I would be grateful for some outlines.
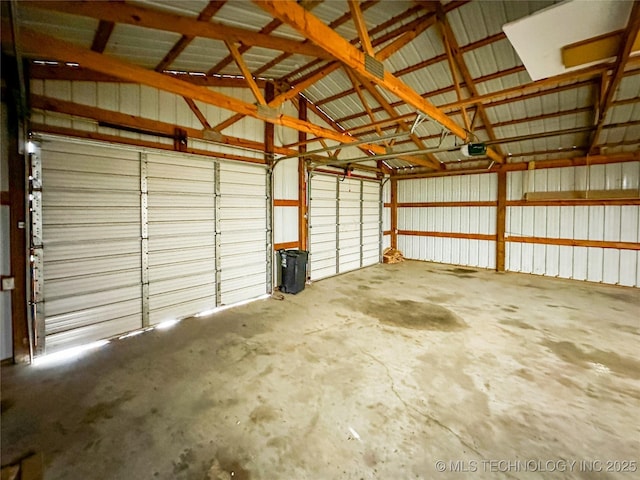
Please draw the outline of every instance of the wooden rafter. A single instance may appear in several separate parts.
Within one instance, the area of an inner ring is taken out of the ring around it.
[[[359,0],[348,0],[348,4],[355,27],[359,37],[362,50],[370,56],[373,57],[375,53],[372,46],[368,31],[360,6]]]
[[[441,4],[437,4],[437,15],[444,39],[444,41],[451,53],[452,57],[462,76],[468,90],[473,98],[480,94],[475,85],[475,81],[471,75],[459,47],[454,33],[449,23],[444,10]],[[490,140],[495,140],[496,136],[483,104],[477,104],[477,113],[480,117]],[[492,158],[502,163],[504,162],[504,154],[499,146],[494,147],[500,158]],[[461,106],[463,117],[466,118],[466,111]],[[468,118],[464,123],[468,125]],[[458,100],[463,100],[459,96]],[[471,130],[469,125],[469,132]]]
[[[254,74],[259,75],[265,72],[290,57],[290,53],[285,52],[266,64],[256,70]],[[336,28],[345,23],[351,19],[351,12],[348,12],[329,24],[330,28]],[[381,0],[367,0],[360,5],[361,11],[364,11],[379,2]],[[304,65],[304,70],[311,68],[310,64]],[[311,66],[312,66],[320,62],[316,59]],[[291,72],[290,75],[293,76],[296,72]],[[309,41],[306,39],[305,43]]]
[[[26,56],[33,55],[65,62],[71,61],[79,63],[87,68],[156,88],[250,116],[272,123],[303,131],[322,137],[348,143],[357,139],[328,129],[284,115],[272,116],[261,114],[256,106],[217,92],[176,79],[154,71],[150,71],[141,67],[79,47],[73,44],[27,29],[21,29],[20,34],[21,46]],[[10,32],[3,23],[1,33],[3,43],[11,44],[12,40]],[[371,150],[383,153],[384,149],[375,145],[370,145]]]
[[[640,2],[635,1],[633,4],[628,23],[622,36],[621,47],[616,58],[614,66],[606,90],[601,97],[598,107],[599,117],[597,123],[596,129],[592,137],[589,152],[594,154],[609,109],[622,78],[634,44],[640,30]]]
[[[330,63],[320,68],[299,80],[296,84],[287,90],[277,95],[272,101],[268,103],[269,107],[274,108],[278,107],[287,101],[297,97],[304,89],[316,82],[321,78],[338,69],[342,65],[338,62],[330,62]],[[220,123],[213,128],[217,131],[221,131],[242,119],[244,115],[236,114]]]
[[[407,24],[401,26],[373,40],[374,47],[382,44],[394,38],[396,39],[384,47],[376,54],[376,58],[381,59],[389,58],[390,56],[412,40],[429,27],[436,23],[436,16],[427,14],[424,18],[419,18]],[[355,93],[353,88],[318,101],[318,106]],[[445,10],[450,11],[467,2],[454,1],[446,5]],[[382,30],[381,27],[387,28],[394,24],[386,22],[374,28],[370,32],[372,35]],[[399,21],[404,18],[408,12],[415,13],[414,9],[409,9],[408,11],[393,18]],[[392,73],[396,76],[401,76],[414,70],[404,72],[405,68]],[[434,64],[446,59],[446,55],[435,57]],[[505,34],[500,34],[495,40],[505,38]],[[420,9],[424,7],[417,6],[413,8]],[[474,48],[475,42],[469,46]],[[356,43],[352,39],[352,43]]]
[[[266,105],[265,99],[260,89],[257,85],[251,73],[243,59],[241,54],[235,44],[229,41],[225,41],[225,44],[245,79],[256,99],[261,105]]]
[[[92,42],[91,49],[96,52],[100,53],[104,52],[107,44],[115,26],[115,22],[100,20],[99,24]]]
[[[186,48],[194,39],[195,37],[183,34],[182,36],[162,60],[155,68],[156,71],[162,71],[168,68],[175,60]],[[226,0],[211,0],[207,5],[200,13],[197,18],[198,21],[210,21],[226,2]]]
[[[359,81],[352,72],[348,68],[344,68],[358,96],[363,107],[367,113],[372,123],[376,123],[375,115],[372,111],[366,98],[360,87]],[[376,127],[376,131],[378,135],[382,136],[382,130],[378,127]]]
[[[232,62],[234,61],[234,56],[231,54],[224,58],[206,72],[207,75],[212,75],[221,72],[223,68],[224,68]],[[264,34],[269,34],[282,24],[279,20],[275,19],[268,24],[259,31],[259,33]],[[238,53],[241,55],[251,49],[251,46],[246,45],[242,44],[238,49]]]
[[[294,1],[254,0],[255,3],[275,17],[290,25],[316,44],[320,46],[337,59],[343,62],[363,76],[379,85],[406,102],[410,106],[427,115],[460,138],[466,139],[466,133],[462,127],[448,117],[445,113],[423,98],[400,80],[387,71],[382,79],[364,69],[364,54],[355,48],[346,40],[325,25],[313,15],[300,7]],[[492,160],[499,161],[503,160],[501,156],[491,149],[487,149],[487,154]]]
[[[83,0],[73,1],[66,1],[34,1],[24,2],[24,7],[28,8],[32,7],[63,12],[69,14],[84,16],[92,18],[182,34],[186,32],[195,37],[200,37],[224,41],[231,41],[276,50],[322,58],[332,58],[324,50],[310,43],[305,43],[271,35],[260,34],[252,31],[219,23],[199,21],[195,19],[119,2],[116,8],[107,2],[99,2]]]
[[[453,85],[458,100],[462,100],[463,98],[460,82],[458,78],[458,67],[454,58],[448,36],[443,31],[443,42],[445,47],[449,68],[452,78]],[[467,131],[471,132],[471,127],[465,107],[461,107],[461,112],[464,124]]]
[[[206,139],[205,135],[202,130],[135,116],[122,113],[63,100],[32,94],[30,100],[32,108],[89,119],[99,123],[105,123],[152,132],[164,135],[173,135],[177,127],[185,130],[189,138]],[[261,152],[265,149],[262,142],[254,141],[226,135],[220,135],[216,142],[222,144],[244,148]],[[276,153],[285,154],[293,154],[295,150],[283,147],[275,147]]]
[[[395,110],[378,90],[377,90],[375,85],[366,79],[359,76],[359,81],[365,88],[382,107],[390,117],[397,117],[397,113]],[[412,155],[408,156],[404,154],[404,159],[413,163],[435,169],[440,169],[443,167],[433,154],[426,154],[426,160]],[[409,137],[414,144],[420,149],[426,149],[427,147],[415,133],[410,133]],[[405,132],[409,132],[410,129],[405,122],[399,122],[398,127]]]
[[[211,126],[202,112],[191,98],[183,97],[186,103],[205,129],[211,129]]]

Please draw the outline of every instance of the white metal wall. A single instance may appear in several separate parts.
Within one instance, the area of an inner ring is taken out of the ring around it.
[[[220,240],[221,304],[226,305],[257,297],[267,293],[267,285],[272,281],[267,276],[267,249],[271,248],[270,239],[271,232],[267,230],[267,215],[270,203],[267,193],[267,173],[265,168],[252,165],[224,163],[220,165],[220,215],[217,221]]]
[[[429,206],[425,207],[399,206],[398,211],[398,230],[436,234],[441,236],[398,235],[398,247],[406,258],[487,268],[495,268],[495,241],[483,239],[458,238],[446,237],[447,233],[466,234],[495,235],[496,217],[496,206]],[[450,177],[436,177],[398,181],[398,203],[425,203],[497,201],[497,174],[482,174]]]
[[[640,206],[593,205],[589,206],[508,206],[507,212],[506,238],[517,236],[638,243],[640,239]],[[640,286],[640,256],[637,250],[521,243],[506,241],[506,268],[512,271],[631,286]],[[533,192],[588,190],[639,189],[640,162],[624,163],[515,172],[507,174],[508,200],[521,200],[524,193]]]
[[[149,325],[192,315],[215,308],[216,302],[215,186],[214,162],[201,159],[181,158],[175,155],[153,153],[146,155],[148,199],[148,272],[149,294]]]
[[[382,248],[383,251],[391,246],[391,210],[390,206],[391,198],[391,182],[388,178],[387,180],[383,182],[382,189],[383,204],[384,206],[382,214],[382,232],[390,232],[383,235]]]
[[[42,144],[43,188],[43,215],[45,328],[47,353],[66,347],[107,337],[140,327],[142,321],[141,278],[140,205],[140,167],[139,154],[134,151],[102,146],[82,145],[67,142],[47,141]]]
[[[380,182],[351,178],[343,178],[336,175],[312,174],[311,179],[309,210],[310,234],[310,252],[311,278],[315,280],[342,273],[378,263],[380,256]]]

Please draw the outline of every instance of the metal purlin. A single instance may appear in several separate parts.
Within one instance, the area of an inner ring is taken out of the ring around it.
[[[141,273],[142,295],[142,327],[149,327],[149,273],[148,218],[148,162],[146,152],[140,152],[140,190],[141,194],[140,198],[141,232]]]

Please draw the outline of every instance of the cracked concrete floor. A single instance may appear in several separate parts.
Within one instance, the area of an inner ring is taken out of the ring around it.
[[[638,290],[517,274],[507,274],[419,262],[395,265],[380,265],[317,282],[297,296],[287,295],[284,301],[269,299],[221,312],[210,318],[189,318],[173,328],[116,341],[70,364],[47,367],[5,367],[2,371],[2,463],[33,449],[43,453],[47,479],[362,479],[461,478],[453,469],[475,469],[475,478],[631,478],[638,473],[620,473],[623,464],[602,464],[599,471],[585,474],[585,463],[558,472],[558,461],[638,461],[640,449],[640,298]],[[535,475],[495,461],[539,461]]]

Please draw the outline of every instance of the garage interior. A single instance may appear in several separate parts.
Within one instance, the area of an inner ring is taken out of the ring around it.
[[[640,297],[640,2],[303,0],[262,1],[2,1],[1,312],[1,448],[3,474],[10,478],[159,478],[193,479],[356,478],[628,478],[638,471],[640,441]],[[282,250],[308,252],[302,292],[287,295],[282,287]]]

